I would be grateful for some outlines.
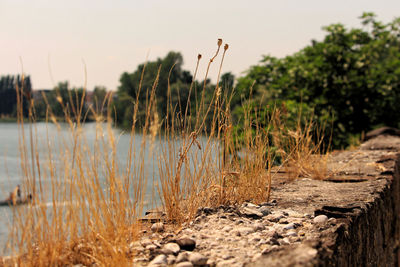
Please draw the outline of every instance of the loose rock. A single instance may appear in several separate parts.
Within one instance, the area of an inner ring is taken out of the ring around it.
[[[267,216],[267,215],[271,214],[271,212],[270,208],[266,207],[267,206],[263,206],[257,210],[262,213],[263,216]]]
[[[236,230],[239,232],[241,236],[249,234],[254,232],[254,229],[251,227],[240,227]]]
[[[171,265],[175,263],[176,259],[174,255],[168,255],[167,257],[167,261],[168,265]]]
[[[161,222],[157,222],[159,223],[155,223],[151,226],[151,230],[154,232],[163,232],[164,230],[164,224]]]
[[[295,229],[295,225],[292,223],[290,223],[283,227],[284,230],[288,230]]]
[[[195,249],[196,245],[196,241],[190,238],[183,238],[176,240],[176,242],[179,245],[180,249],[189,251],[193,251]]]
[[[328,217],[325,215],[319,215],[317,216],[313,219],[314,224],[315,223],[326,223],[324,222],[328,221]]]
[[[197,252],[194,252],[189,255],[189,261],[194,265],[205,265],[207,262],[208,258],[201,254]]]
[[[288,236],[297,237],[297,233],[294,231],[290,231],[285,234]]]
[[[265,229],[265,228],[264,224],[260,223],[255,223],[253,226],[254,231],[261,231]]]
[[[167,262],[167,257],[164,255],[163,254],[156,256],[149,264],[149,266],[165,265],[169,262]]]
[[[176,265],[176,267],[193,267],[193,264],[192,263],[188,261],[183,261],[185,262],[181,262]]]
[[[152,251],[158,248],[157,247],[157,246],[153,244],[150,244],[146,246],[146,249]]]
[[[263,214],[258,210],[259,209],[246,207],[241,210],[241,211],[243,215],[248,217],[255,218],[259,218],[263,217]]]
[[[177,264],[178,263],[188,261],[189,257],[189,256],[188,252],[180,252],[176,259]]]
[[[172,254],[176,255],[178,254],[180,250],[180,246],[178,244],[174,243],[168,243],[164,245],[163,249],[168,250],[172,252]]]

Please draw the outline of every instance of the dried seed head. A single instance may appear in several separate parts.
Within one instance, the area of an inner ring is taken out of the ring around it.
[[[225,51],[228,50],[229,46],[230,45],[226,44],[225,43],[224,48]]]
[[[218,39],[218,44],[217,42],[218,46],[219,48],[222,44],[222,39]]]
[[[200,54],[198,54],[198,59],[199,61],[202,57],[202,55]]]
[[[216,97],[217,95],[217,98],[221,96],[222,90],[222,88],[220,87],[218,87]]]
[[[220,97],[222,92],[222,88],[220,87],[218,87],[217,90],[216,95],[215,104],[216,106],[219,100],[219,96]]]
[[[57,96],[56,99],[61,105],[63,101],[61,96]]]

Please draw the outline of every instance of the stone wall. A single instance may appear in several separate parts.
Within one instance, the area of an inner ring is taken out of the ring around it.
[[[303,212],[313,212],[315,216],[320,215],[326,215],[331,222],[310,229],[309,237],[304,240],[299,244],[294,244],[273,253],[267,253],[247,266],[399,266],[400,192],[400,137],[388,135],[376,135],[360,146],[357,151],[334,153],[329,163],[329,169],[335,173],[334,177],[325,181],[317,181],[301,179],[290,183],[284,184],[273,197],[282,208],[288,207]]]

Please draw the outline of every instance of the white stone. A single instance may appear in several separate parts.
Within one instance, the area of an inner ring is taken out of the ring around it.
[[[250,208],[258,208],[258,205],[251,203],[246,203],[247,205],[246,206]]]
[[[325,215],[318,215],[320,216],[316,216],[313,220],[314,223],[326,223],[324,222],[328,221],[328,217]]]

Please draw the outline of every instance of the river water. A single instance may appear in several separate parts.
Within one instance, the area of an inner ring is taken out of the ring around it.
[[[20,141],[22,135],[21,130],[17,123],[0,123],[0,200],[6,199],[11,191],[19,184],[23,184],[24,178],[24,173],[21,166],[21,159],[19,147]],[[37,150],[40,160],[44,165],[48,161],[49,153],[48,154],[49,144],[53,152],[53,159],[57,160],[57,154],[63,154],[62,147],[57,145],[62,140],[71,140],[71,132],[68,126],[62,125],[58,129],[55,124],[37,123],[32,127],[37,145],[36,152]],[[151,146],[146,147],[144,163],[144,168],[149,175],[146,191],[145,201],[145,209],[161,203],[156,193],[154,195],[154,181],[158,183],[159,175],[159,169],[157,165],[156,156],[149,156],[149,152],[155,155],[166,154],[163,138],[160,138]],[[116,148],[118,161],[120,170],[124,170],[126,166],[128,153],[130,146],[131,135],[118,129],[112,130],[116,140]],[[12,208],[3,205],[0,209],[0,255],[6,252],[5,246],[9,235],[9,227],[12,223]],[[98,137],[98,124],[94,123],[86,123],[82,128],[84,134],[87,147],[92,147]],[[140,151],[143,138],[141,134],[135,134],[135,143],[132,150],[138,153]],[[29,125],[25,123],[26,148],[29,150]],[[206,139],[199,138],[201,145],[205,144]],[[52,205],[51,197],[48,197],[48,205]],[[51,183],[44,179],[44,183]],[[107,135],[106,130],[103,134]],[[176,146],[178,150],[179,144]],[[178,152],[173,155],[178,155]]]

